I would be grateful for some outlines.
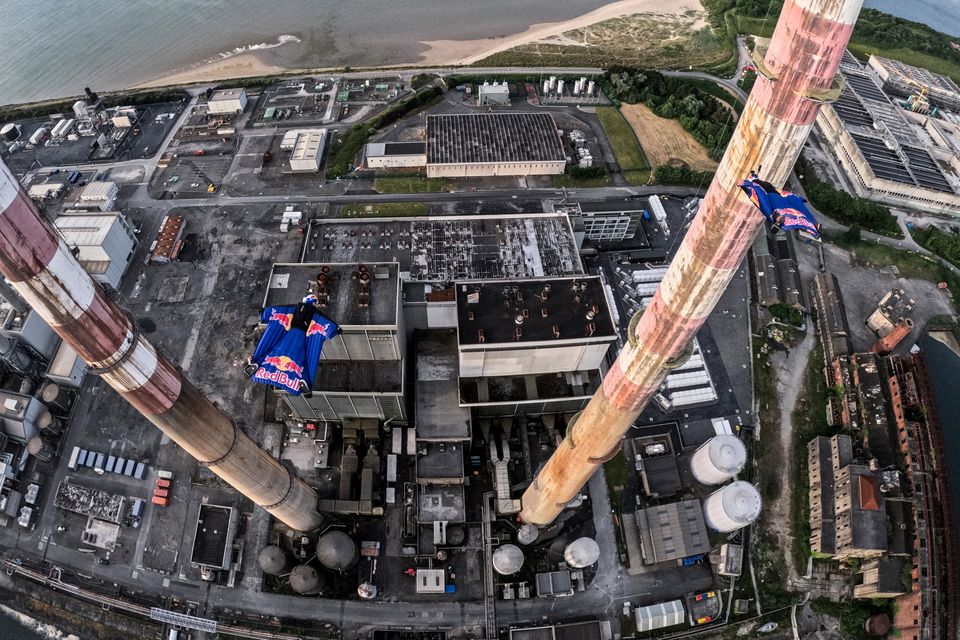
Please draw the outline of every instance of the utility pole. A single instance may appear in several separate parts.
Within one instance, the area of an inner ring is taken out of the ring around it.
[[[0,161],[0,271],[29,306],[117,392],[178,445],[251,500],[294,529],[306,531],[318,528],[323,521],[317,510],[317,494],[238,428],[234,421],[214,405],[140,334],[131,316],[105,295],[103,289],[86,273],[51,224],[43,218],[6,165]]]
[[[764,180],[783,186],[812,127],[821,103],[835,99],[840,94],[834,79],[863,0],[786,0],[764,61],[758,60],[759,77],[700,209],[649,307],[631,321],[627,343],[588,405],[568,429],[564,439],[522,497],[521,520],[539,526],[550,524],[601,464],[619,450],[623,436],[669,372],[687,360],[692,341],[731,280],[765,220],[736,186],[756,169]]]

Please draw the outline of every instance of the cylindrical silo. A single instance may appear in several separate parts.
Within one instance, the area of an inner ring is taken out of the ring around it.
[[[564,552],[564,559],[569,566],[577,569],[589,567],[598,561],[600,554],[599,546],[596,541],[588,537],[582,537],[568,544]]]
[[[43,410],[37,418],[36,425],[46,435],[53,437],[59,436],[62,432],[59,420],[56,419],[49,410]]]
[[[6,123],[0,130],[0,139],[6,142],[14,142],[20,137],[21,133],[20,126],[14,123]]]
[[[28,453],[31,455],[44,462],[48,462],[52,460],[55,453],[54,447],[39,437],[34,437],[29,440],[27,445]]]
[[[705,521],[710,528],[720,532],[731,532],[748,525],[755,521],[761,511],[761,497],[757,490],[752,484],[742,481],[736,481],[719,489],[706,498],[703,504]]]
[[[550,76],[549,81],[549,88],[551,91],[555,89],[557,85],[557,80],[556,76]]]
[[[319,593],[323,587],[323,582],[322,578],[315,568],[309,565],[299,565],[293,568],[289,575],[290,585],[293,590],[299,594],[310,595]]]
[[[545,97],[549,92],[549,80],[544,80],[543,84],[542,92]]]
[[[594,95],[595,85],[595,81],[591,80],[588,82],[587,89],[587,96],[592,96]]]
[[[283,576],[290,573],[291,563],[288,555],[278,545],[270,545],[263,548],[259,554],[258,559],[258,564],[263,572],[270,575]]]
[[[520,548],[512,544],[504,544],[495,550],[492,556],[492,562],[494,570],[501,575],[511,575],[517,573],[522,567],[524,560],[524,555]]]
[[[53,411],[66,415],[72,406],[74,397],[72,393],[66,389],[62,388],[57,384],[53,382],[48,382],[41,390],[40,398],[45,405]]]
[[[352,567],[359,557],[357,546],[347,534],[337,529],[321,535],[317,543],[316,557],[324,568],[336,571],[344,571]]]
[[[557,90],[556,90],[558,97],[562,97],[563,93],[564,85],[564,80],[560,79],[557,83]]]
[[[531,544],[537,540],[539,533],[537,526],[527,524],[520,527],[517,534],[517,540],[519,544],[526,545]]]
[[[746,462],[746,450],[744,444],[738,437],[728,434],[719,434],[707,441],[696,450],[691,459],[691,470],[698,482],[708,485],[714,485],[721,484],[732,478],[743,469]]]

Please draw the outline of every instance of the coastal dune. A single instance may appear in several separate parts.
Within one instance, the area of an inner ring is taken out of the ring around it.
[[[703,11],[699,0],[619,0],[578,17],[566,21],[536,24],[517,34],[501,37],[467,40],[433,40],[420,42],[427,47],[418,60],[388,66],[401,67],[430,65],[443,66],[469,65],[493,54],[519,46],[557,37],[566,32],[582,28],[611,19],[641,13],[664,15],[677,15],[690,11]],[[290,69],[266,63],[256,52],[248,52],[228,58],[198,65],[192,68],[171,73],[142,84],[138,88],[197,83],[286,72],[314,72],[322,69]]]

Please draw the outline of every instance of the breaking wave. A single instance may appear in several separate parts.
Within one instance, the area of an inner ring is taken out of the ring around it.
[[[79,640],[77,635],[64,633],[52,625],[41,622],[6,606],[0,604],[0,611],[7,616],[13,619],[22,626],[32,630],[37,634],[51,640]]]
[[[216,61],[228,59],[246,53],[267,50],[277,48],[287,44],[294,44],[302,42],[301,38],[288,34],[281,34],[275,43],[260,43],[244,45],[240,46],[228,51],[224,51],[198,64],[205,64]]]

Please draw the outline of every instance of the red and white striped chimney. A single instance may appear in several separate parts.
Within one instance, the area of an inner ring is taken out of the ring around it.
[[[763,224],[763,218],[737,187],[738,182],[762,167],[761,178],[779,186],[784,184],[807,138],[823,99],[832,97],[835,76],[863,0],[786,0],[761,71],[770,77],[759,76],[735,132],[698,213],[650,305],[637,322],[630,341],[607,374],[602,385],[523,496],[520,518],[528,524],[543,525],[550,524],[602,463],[620,447],[621,439],[673,366],[677,365],[721,296]]]
[[[311,488],[298,479],[236,426],[233,420],[217,408],[138,332],[130,317],[92,280],[51,226],[40,214],[5,164],[0,161],[0,270],[29,305],[116,391],[177,444],[251,500],[294,529],[307,531],[318,528],[323,520],[317,511],[317,496]]]

